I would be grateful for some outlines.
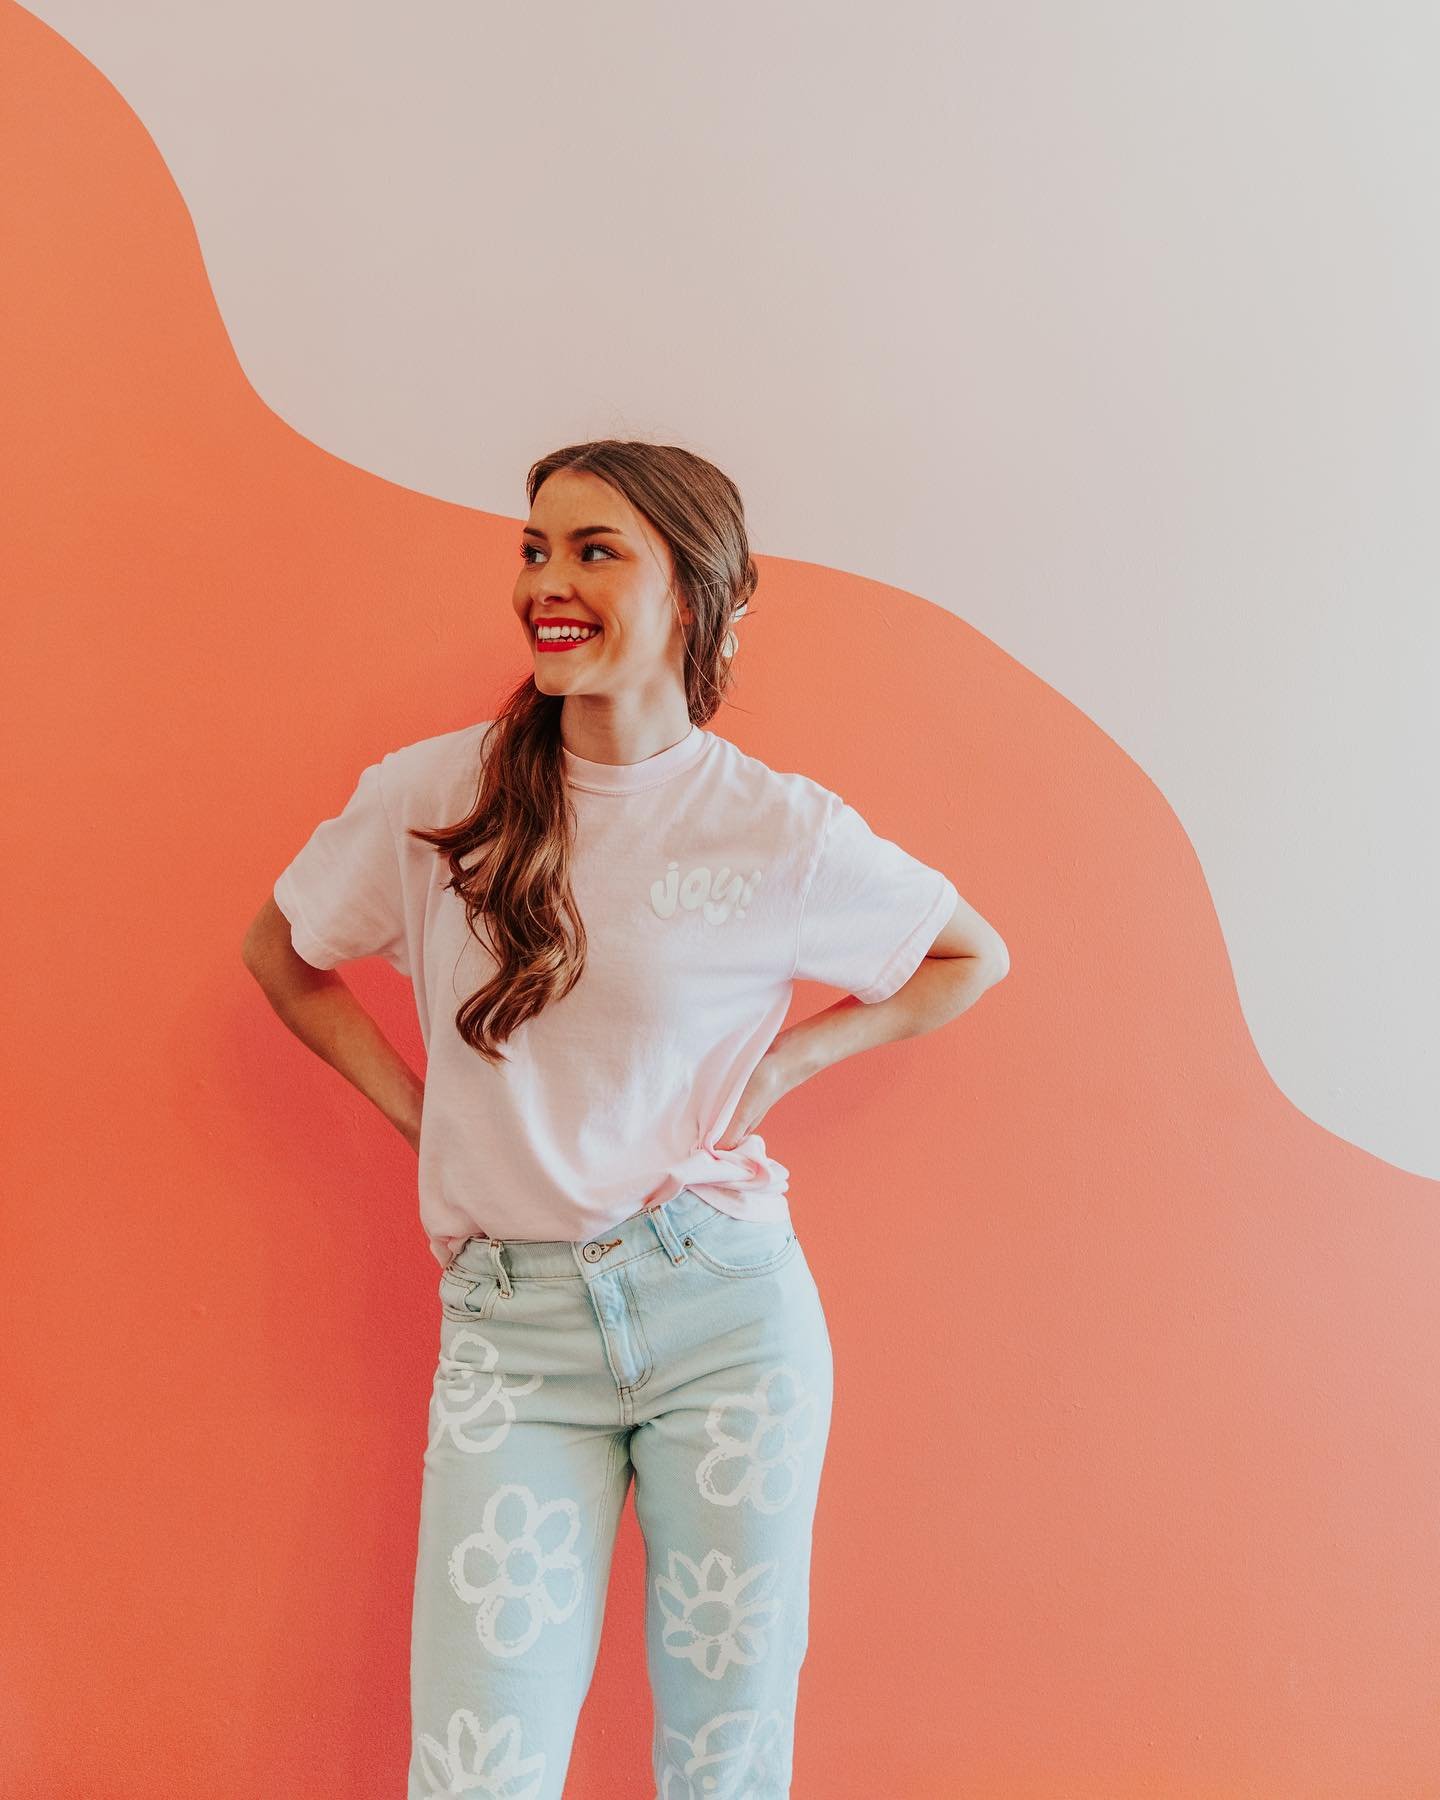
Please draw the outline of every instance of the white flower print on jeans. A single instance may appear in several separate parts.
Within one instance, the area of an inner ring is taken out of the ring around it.
[[[663,1728],[665,1763],[658,1800],[747,1800],[748,1795],[767,1784],[769,1752],[783,1726],[782,1715],[773,1709],[763,1715],[748,1708],[717,1713],[696,1732],[693,1739],[668,1727]]]
[[[475,1607],[475,1628],[481,1644],[496,1655],[515,1658],[530,1648],[546,1626],[565,1622],[578,1608],[586,1575],[574,1548],[580,1532],[580,1508],[575,1498],[563,1497],[540,1503],[533,1489],[520,1482],[498,1487],[484,1504],[481,1527],[458,1541],[451,1550],[448,1567],[449,1585],[461,1600]]]
[[[537,1374],[509,1384],[496,1370],[499,1359],[498,1347],[478,1330],[463,1326],[456,1330],[440,1356],[432,1401],[432,1428],[428,1448],[435,1449],[446,1437],[464,1453],[483,1453],[495,1449],[503,1442],[516,1418],[513,1398],[535,1392],[542,1385],[544,1377]],[[478,1435],[472,1435],[472,1428],[489,1420],[492,1414],[498,1415],[493,1425]],[[470,1346],[478,1347],[474,1358],[458,1354]]]
[[[781,1600],[773,1594],[778,1564],[772,1561],[759,1563],[737,1575],[732,1557],[712,1547],[699,1564],[674,1548],[668,1554],[668,1573],[656,1577],[655,1588],[665,1619],[661,1638],[668,1654],[689,1659],[707,1678],[720,1679],[732,1664],[751,1665],[763,1657],[768,1644],[767,1629],[779,1615]]]
[[[704,1429],[715,1445],[698,1461],[694,1476],[702,1496],[717,1505],[736,1506],[748,1501],[759,1513],[774,1514],[788,1506],[806,1482],[807,1461],[803,1453],[815,1436],[817,1405],[799,1370],[780,1364],[769,1371],[751,1391],[720,1396],[709,1409]]]
[[[547,1759],[543,1751],[521,1756],[521,1722],[515,1714],[507,1714],[489,1728],[482,1727],[475,1712],[462,1708],[454,1712],[448,1722],[445,1745],[427,1732],[416,1737],[416,1757],[426,1800],[462,1794],[481,1800],[540,1800]]]

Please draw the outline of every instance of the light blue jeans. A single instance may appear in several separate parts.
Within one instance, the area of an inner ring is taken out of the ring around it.
[[[440,1277],[440,1346],[424,1461],[411,1654],[412,1749],[406,1800],[461,1793],[491,1800],[562,1800],[576,1723],[596,1665],[614,1540],[631,1477],[645,1547],[647,1660],[654,1719],[652,1762],[658,1800],[784,1800],[790,1790],[798,1675],[807,1648],[811,1532],[832,1407],[832,1353],[821,1300],[792,1224],[735,1219],[686,1190],[590,1241],[468,1239]]]

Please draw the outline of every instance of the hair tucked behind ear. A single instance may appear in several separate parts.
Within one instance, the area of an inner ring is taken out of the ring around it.
[[[451,887],[464,902],[469,928],[481,943],[482,923],[498,967],[492,979],[461,1006],[454,1021],[461,1036],[489,1062],[502,1060],[502,1044],[518,1026],[570,991],[585,969],[586,939],[569,880],[575,815],[565,773],[560,726],[563,696],[542,694],[529,676],[509,696],[483,736],[477,800],[467,816],[451,826],[409,831],[448,859]],[[545,480],[561,468],[590,472],[613,485],[667,542],[672,556],[679,600],[692,610],[685,632],[685,685],[689,718],[701,726],[715,714],[731,683],[732,621],[747,610],[759,578],[749,551],[740,491],[715,465],[679,447],[621,440],[599,440],[560,449],[534,463],[527,476],[530,503]]]

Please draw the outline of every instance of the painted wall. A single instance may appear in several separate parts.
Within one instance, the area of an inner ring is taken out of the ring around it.
[[[1422,101],[1440,27],[1419,7],[956,7],[659,9],[160,7],[3,9],[7,697],[12,935],[6,1420],[26,1475],[8,1488],[0,1790],[8,1796],[393,1792],[406,1758],[408,1623],[435,1267],[414,1220],[414,1155],[369,1107],[278,1028],[238,961],[238,941],[280,864],[380,751],[483,715],[527,665],[509,605],[525,466],[552,445],[613,432],[682,441],[725,466],[745,491],[763,577],[720,730],[774,765],[811,771],[954,880],[1010,945],[1011,977],[953,1029],[827,1070],[767,1120],[832,1325],[838,1375],[798,1737],[796,1798],[1385,1800],[1440,1792],[1435,1281],[1440,1272],[1434,716],[1435,125]],[[639,1531],[627,1505],[600,1664],[571,1765],[576,1794],[648,1797]],[[368,963],[349,977],[419,1064],[407,985]]]

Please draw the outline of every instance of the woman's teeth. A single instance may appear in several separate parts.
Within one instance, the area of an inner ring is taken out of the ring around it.
[[[537,647],[541,646],[556,650],[572,647],[600,635],[600,628],[590,628],[543,626],[536,630]]]

